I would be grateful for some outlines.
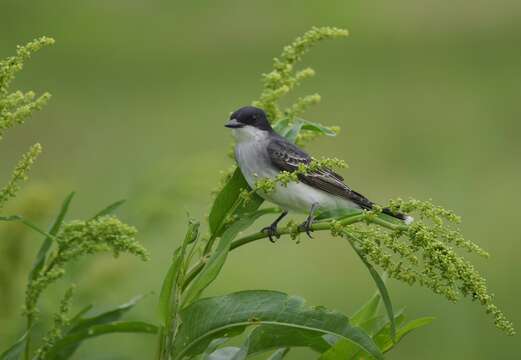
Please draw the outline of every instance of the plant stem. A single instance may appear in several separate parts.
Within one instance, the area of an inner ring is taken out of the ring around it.
[[[28,316],[27,320],[27,324],[26,328],[27,330],[27,334],[25,346],[24,357],[25,360],[29,360],[30,358],[30,349],[31,337],[31,333],[30,329],[32,328],[32,316]]]
[[[364,213],[348,217],[338,222],[343,226],[349,225],[363,221],[371,222],[392,230],[403,229],[403,230],[407,229],[407,225],[394,224],[373,215],[368,215]],[[263,232],[258,232],[253,234],[240,238],[232,242],[230,246],[230,251],[247,244],[268,237],[267,233]],[[182,290],[184,291],[195,277],[198,275],[203,268],[206,262],[206,258],[204,258],[197,262],[188,273],[182,286]],[[311,227],[312,231],[323,231],[330,230],[332,226],[332,221],[326,221],[313,224]],[[286,228],[279,231],[279,235],[288,235],[295,232],[293,229]],[[297,233],[301,233],[305,230],[297,229]]]
[[[210,252],[213,245],[217,237],[217,234],[219,234],[221,230],[226,223],[226,220],[230,215],[234,213],[239,206],[243,201],[242,197],[238,197],[235,201],[231,208],[228,211],[225,216],[223,221],[219,224],[219,226],[216,230],[211,236],[204,248],[203,254],[206,255]]]

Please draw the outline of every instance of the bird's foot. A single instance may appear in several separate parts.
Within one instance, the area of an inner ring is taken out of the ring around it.
[[[270,241],[270,242],[275,243],[275,241],[273,238],[273,237],[280,238],[280,236],[278,233],[277,228],[277,224],[275,223],[268,226],[260,230],[263,232],[267,234]]]
[[[299,229],[301,232],[305,232],[308,236],[309,238],[313,238],[314,237],[310,234],[313,230],[311,227],[312,223],[313,225],[313,220],[314,220],[312,216],[309,216],[300,226],[299,224]]]

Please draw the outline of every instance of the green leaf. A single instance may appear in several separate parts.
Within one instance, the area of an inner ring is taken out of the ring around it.
[[[54,238],[54,236],[48,233],[44,230],[43,230],[39,227],[33,223],[25,219],[21,216],[17,215],[11,215],[9,216],[0,216],[0,221],[18,221],[40,234],[46,237],[50,237]]]
[[[347,317],[342,314],[319,307],[311,308],[307,307],[301,298],[274,291],[258,290],[256,291],[243,291],[222,296],[202,299],[195,302],[181,311],[182,323],[177,334],[173,349],[173,360],[177,360],[189,356],[194,356],[202,353],[213,339],[225,336],[234,331],[239,332],[252,325],[266,325],[286,328],[290,331],[296,329],[308,332],[310,334],[333,335],[353,342],[369,352],[378,359],[384,359],[377,346],[367,334],[360,329],[351,325]]]
[[[159,299],[159,311],[164,324],[167,325],[171,314],[172,306],[172,298],[179,287],[181,281],[182,283],[181,273],[183,269],[186,250],[188,244],[193,242],[198,236],[199,223],[193,220],[189,220],[187,233],[181,246],[175,252],[170,266],[166,276],[163,282]]]
[[[387,315],[390,322],[390,326],[392,339],[396,339],[396,325],[394,319],[395,317],[390,297],[387,289],[384,282],[377,271],[374,268],[367,260],[351,239],[354,239],[354,236],[348,232],[345,232],[346,235],[350,237],[349,241],[352,247],[367,268],[375,283],[379,291],[386,309]]]
[[[266,360],[281,360],[288,354],[290,349],[288,348],[281,348],[272,353],[268,359]]]
[[[390,326],[388,325],[375,337],[375,341],[378,345],[382,352],[386,352],[393,348],[404,336],[408,334],[414,330],[425,326],[431,323],[435,319],[432,317],[423,317],[411,321],[407,323],[403,326],[399,328],[396,334],[396,339],[395,343],[389,335],[390,331]]]
[[[280,136],[286,137],[285,136],[291,127],[289,125],[289,119],[287,118],[283,118],[272,125],[272,127],[276,133],[277,132]]]
[[[71,322],[71,325],[63,339],[62,339],[66,344],[57,349],[58,344],[54,347],[52,351],[54,358],[59,359],[68,359],[77,350],[84,338],[85,332],[89,332],[94,327],[113,323],[119,320],[122,316],[136,305],[143,297],[142,295],[135,297],[126,303],[115,308],[101,313],[95,316],[83,318],[82,315],[89,311],[93,307],[90,305],[83,309],[75,316]],[[65,341],[66,338],[73,339],[80,339],[74,342],[68,340]],[[75,336],[79,334],[80,336]]]
[[[123,199],[110,204],[106,207],[97,213],[91,218],[94,219],[107,215],[111,214],[118,208],[123,205],[126,201],[127,200]]]
[[[238,233],[248,227],[257,219],[261,216],[268,213],[272,213],[274,209],[268,208],[270,209],[262,209],[248,214],[244,214],[236,221],[224,232],[214,253],[212,254],[202,270],[192,283],[190,287],[186,291],[183,303],[183,307],[187,306],[198,298],[204,289],[210,285],[215,279],[223,266],[229,252],[231,243]]]
[[[351,324],[359,326],[370,319],[376,316],[378,309],[380,303],[381,297],[379,293],[375,293],[360,309],[356,311],[356,312],[351,318]]]
[[[302,119],[298,119],[298,121],[302,123],[301,129],[302,127],[302,129],[320,133],[321,134],[328,136],[337,136],[336,132],[331,129],[331,128],[318,123],[313,122]]]
[[[83,314],[84,315],[90,311],[93,307],[93,306],[91,303],[83,308],[71,318],[69,327],[71,328],[76,325],[77,325],[79,321],[83,318]]]
[[[244,189],[250,190],[250,189],[239,168],[237,168],[231,177],[217,196],[212,206],[209,217],[209,224],[211,233],[213,237],[218,237],[226,230],[226,226],[223,225],[228,217],[235,214],[239,216],[245,213],[250,213],[258,209],[264,200],[256,194],[252,194],[250,201],[243,206],[238,207],[235,212],[230,213],[238,200],[241,192]]]
[[[226,347],[219,349],[216,350],[208,356],[205,360],[235,360],[234,357],[235,357],[237,353],[239,353],[240,349],[239,347],[235,347],[229,346],[230,347]]]
[[[368,353],[346,340],[341,339],[333,344],[331,348],[320,356],[319,360],[341,360],[350,359],[354,360],[365,359],[371,359],[372,357]],[[385,316],[376,315],[375,316],[359,324],[360,328],[364,329],[369,336],[378,344],[375,337],[379,334],[382,334],[382,341],[390,339],[390,322]],[[394,320],[399,325],[403,322],[404,317],[401,309]],[[389,331],[385,332],[386,327]]]
[[[112,333],[139,333],[156,334],[158,330],[157,326],[148,323],[137,321],[129,321],[127,322],[113,322],[97,325],[93,325],[68,335],[59,340],[49,352],[46,358],[48,360],[64,360],[69,358],[72,353],[78,347],[80,343],[88,339],[99,336]],[[71,347],[74,350],[70,352]]]
[[[254,355],[268,351],[284,347],[307,347],[317,352],[322,353],[330,348],[330,345],[326,339],[332,339],[336,341],[340,338],[335,335],[325,334],[321,332],[311,331],[299,327],[293,328],[284,327],[276,325],[262,325],[253,330],[248,337],[248,355]]]
[[[0,356],[0,360],[18,360],[22,354],[24,350],[26,341],[29,331],[28,331],[8,349],[1,354]]]
[[[178,325],[177,323],[182,290],[182,286],[186,269],[190,261],[190,253],[186,255],[187,246],[193,243],[197,240],[199,233],[199,227],[200,223],[190,218],[188,224],[188,228],[182,244],[174,253],[172,262],[162,285],[159,301],[159,313],[163,323],[160,338],[160,346],[159,350],[161,358],[167,358],[173,341],[174,335]],[[195,248],[197,244],[192,244],[192,252]]]
[[[212,358],[212,354],[216,351],[218,347],[228,341],[230,339],[227,337],[223,337],[221,338],[217,338],[211,341],[204,353],[201,355],[200,360],[208,360]]]
[[[140,302],[144,297],[143,295],[138,295],[133,298],[127,302],[107,311],[101,313],[91,317],[81,318],[76,322],[78,323],[67,332],[70,334],[76,332],[81,331],[94,325],[98,325],[113,322],[120,319],[124,314],[130,310]]]
[[[416,329],[427,325],[431,323],[434,318],[428,317],[420,318],[412,321],[402,326],[405,321],[405,316],[402,314],[403,310],[396,312],[395,321],[398,327],[396,335],[396,342],[394,342],[391,336],[390,322],[375,318],[370,320],[373,324],[372,329],[368,332],[383,353],[387,352],[397,345],[404,336]],[[362,350],[356,349],[345,341],[339,341],[336,345],[321,356],[320,360],[339,360],[350,359],[354,360],[371,358],[370,354]]]
[[[29,279],[35,279],[44,265],[46,258],[48,252],[52,246],[53,238],[59,231],[66,215],[68,211],[70,204],[72,200],[75,195],[75,192],[71,192],[64,200],[61,207],[59,212],[55,219],[55,220],[49,231],[50,236],[45,237],[41,246],[38,252],[34,263],[29,275]]]
[[[284,137],[289,141],[293,143],[295,143],[299,133],[302,128],[303,124],[303,122],[296,120],[290,128],[285,132]]]

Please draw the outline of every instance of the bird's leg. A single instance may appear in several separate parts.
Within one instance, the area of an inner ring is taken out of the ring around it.
[[[262,229],[261,232],[266,232],[270,241],[274,243],[273,236],[277,238],[281,237],[280,236],[277,231],[277,226],[280,221],[288,214],[288,210],[284,210],[280,216],[269,226]]]
[[[307,218],[299,227],[300,230],[306,232],[306,234],[310,237],[308,238],[313,238],[311,235],[311,230],[312,232],[311,225],[313,224],[314,218],[314,212],[316,209],[318,205],[318,203],[313,203],[310,209],[310,210],[309,214]]]

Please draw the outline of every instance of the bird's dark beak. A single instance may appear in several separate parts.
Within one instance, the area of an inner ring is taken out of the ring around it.
[[[224,125],[226,126],[224,127],[233,128],[240,128],[244,126],[244,125],[239,122],[235,119],[230,119],[228,123]]]

